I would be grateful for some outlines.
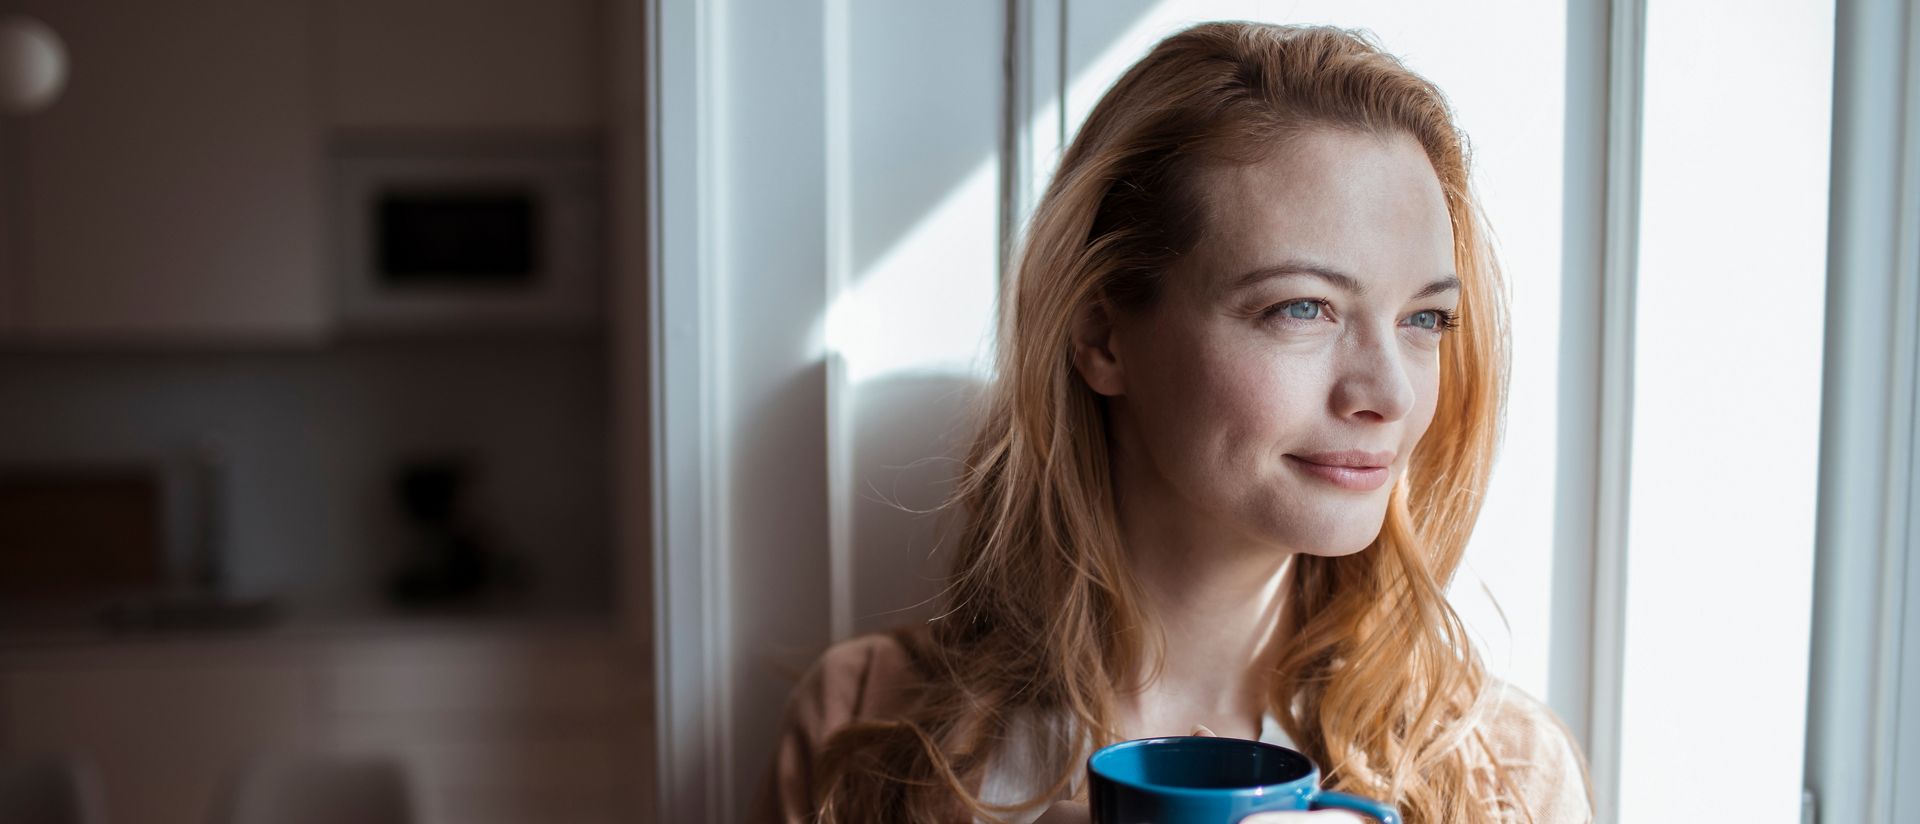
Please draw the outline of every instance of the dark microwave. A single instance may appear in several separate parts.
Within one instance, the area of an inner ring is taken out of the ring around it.
[[[335,313],[349,329],[499,326],[550,327],[592,325],[602,304],[602,182],[598,148],[589,142],[497,145],[353,143],[336,150],[337,225]]]

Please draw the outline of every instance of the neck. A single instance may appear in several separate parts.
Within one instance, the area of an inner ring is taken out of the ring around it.
[[[1165,644],[1149,649],[1132,684],[1144,685],[1138,694],[1123,693],[1119,701],[1123,719],[1133,737],[1188,734],[1199,723],[1222,735],[1255,738],[1265,705],[1265,676],[1277,651],[1272,642],[1280,615],[1290,553],[1221,528],[1217,519],[1186,514],[1171,504],[1182,499],[1121,468],[1116,460],[1116,498],[1121,534],[1131,571],[1143,592],[1150,639],[1157,628]]]

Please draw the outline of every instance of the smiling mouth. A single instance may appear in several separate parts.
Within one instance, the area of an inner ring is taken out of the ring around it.
[[[1285,456],[1289,464],[1311,477],[1342,489],[1357,491],[1373,491],[1384,485],[1388,477],[1392,457],[1391,453],[1371,453],[1348,452],[1306,456],[1291,454]]]

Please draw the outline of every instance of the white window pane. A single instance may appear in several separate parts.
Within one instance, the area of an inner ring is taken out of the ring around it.
[[[1705,820],[1785,823],[1799,821],[1811,598],[1826,247],[1833,4],[1826,2],[1718,2],[1650,3],[1647,20],[1625,646],[1619,821]]]

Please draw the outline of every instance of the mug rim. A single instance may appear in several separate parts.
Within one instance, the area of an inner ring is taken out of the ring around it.
[[[1087,769],[1094,777],[1127,787],[1165,794],[1200,797],[1215,797],[1240,794],[1262,796],[1307,792],[1318,785],[1318,766],[1311,758],[1291,748],[1262,741],[1212,736],[1158,736],[1117,742],[1099,749],[1088,758]],[[1205,746],[1222,746],[1266,748],[1292,754],[1305,761],[1309,768],[1304,775],[1287,781],[1228,788],[1192,788],[1130,779],[1114,775],[1101,768],[1097,763],[1110,753],[1164,744],[1199,742]]]

